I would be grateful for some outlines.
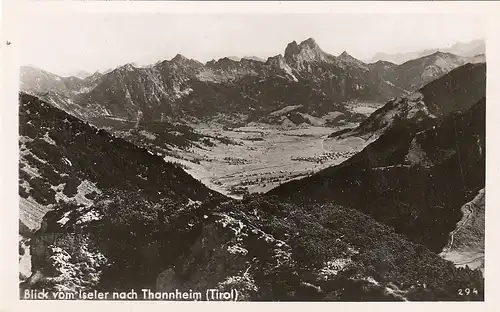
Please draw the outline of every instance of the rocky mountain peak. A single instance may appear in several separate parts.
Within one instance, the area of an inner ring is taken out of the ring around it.
[[[235,68],[239,66],[239,61],[237,61],[233,60],[228,57],[224,57],[216,61],[214,60],[207,62],[205,66],[215,69],[227,70],[231,68]]]
[[[450,60],[454,62],[456,61],[460,63],[460,65],[464,64],[465,62],[465,58],[451,53],[440,51],[439,50],[435,52],[426,56],[423,56],[422,58],[410,61],[408,62],[414,62],[420,60],[426,60],[431,62],[435,62],[439,60]]]
[[[343,63],[352,66],[365,69],[366,70],[368,70],[368,65],[363,62],[350,55],[346,50],[337,57],[337,60],[339,60]]]
[[[339,56],[339,58],[348,59],[355,59],[354,57],[350,55],[347,51],[343,51]]]
[[[397,65],[391,62],[383,60],[379,60],[374,63],[372,64],[380,65],[384,65],[397,66]]]
[[[280,54],[275,56],[269,57],[265,63],[267,65],[273,66],[277,66],[278,64],[286,62],[285,61],[285,57],[284,59],[283,55]]]
[[[120,69],[126,71],[131,71],[135,70],[136,67],[132,64],[134,63],[128,63],[124,65],[119,68]]]
[[[354,62],[361,62],[355,58],[345,51],[338,56],[338,60],[339,59],[343,61]]]
[[[198,68],[204,65],[198,61],[191,59],[188,58],[180,54],[177,54],[175,57],[170,60],[170,62],[179,66],[185,66],[194,68]]]
[[[290,58],[299,53],[300,53],[300,49],[296,41],[292,41],[294,42],[289,43],[286,48],[285,51],[285,55],[284,53],[285,58]]]
[[[316,42],[313,38],[310,38],[303,41],[299,44],[298,45],[296,41],[293,41],[287,45],[286,49],[285,50],[285,58],[291,58],[296,55],[301,54],[305,53],[303,52],[308,52],[308,54],[314,54],[319,55],[324,53]]]
[[[307,47],[311,49],[320,49],[318,45],[314,39],[312,38],[308,38],[300,43],[300,46],[303,47]]]
[[[451,55],[452,54],[440,51],[437,51],[432,54],[430,55],[433,56],[438,57],[442,57]]]
[[[334,58],[333,56],[324,52],[315,41],[312,37],[298,44],[294,41],[288,44],[285,50],[285,54],[284,56],[286,60],[290,65],[298,70],[302,70],[306,68],[304,63],[323,62],[333,62]]]
[[[87,81],[93,83],[95,83],[104,75],[98,71],[96,71],[96,72],[84,79],[84,81]]]
[[[93,74],[86,78],[89,79],[101,77],[104,75],[101,72],[97,71],[96,70]]]
[[[186,62],[190,60],[184,56],[180,54],[176,54],[176,56],[170,60],[173,62]]]

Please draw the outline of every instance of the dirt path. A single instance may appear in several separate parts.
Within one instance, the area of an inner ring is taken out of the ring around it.
[[[446,248],[450,250],[453,246],[454,240],[454,235],[459,231],[466,225],[467,225],[471,217],[474,213],[473,203],[469,202],[462,207],[463,218],[458,222],[456,229],[451,232],[449,236],[450,236],[449,242]]]
[[[390,169],[395,168],[409,168],[412,166],[403,164],[399,164],[397,165],[392,165],[380,167],[373,167],[372,170],[381,170],[381,171]]]
[[[484,189],[471,201],[462,206],[461,210],[462,214],[462,218],[457,224],[456,228],[449,235],[449,242],[445,249],[449,250],[453,247],[454,239],[455,234],[458,233],[461,229],[469,224],[471,219],[474,215],[475,211],[479,208],[478,203],[484,195]]]

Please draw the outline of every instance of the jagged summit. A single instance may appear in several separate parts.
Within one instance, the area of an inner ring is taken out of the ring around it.
[[[134,65],[136,64],[134,63],[129,63],[125,64],[116,68],[105,74],[102,76],[108,76],[108,74],[113,75],[119,74],[119,75],[123,74],[127,72],[132,72],[136,71],[138,67]]]
[[[196,60],[188,58],[180,54],[177,54],[175,57],[170,60],[170,62],[175,64],[180,65],[186,66],[194,68],[198,68],[204,65],[200,62]]]
[[[325,53],[322,50],[313,38],[308,38],[299,44],[295,41],[290,42],[287,46],[285,50],[285,57],[300,53],[301,51],[306,50],[311,50]]]
[[[343,51],[337,58],[337,60],[341,61],[344,64],[355,67],[361,68],[365,70],[367,70],[369,69],[366,63],[363,62],[350,55],[347,51]]]
[[[292,41],[292,42],[288,44],[285,50],[284,57],[287,58],[291,58],[292,56],[297,54],[300,53],[300,49],[296,41]]]
[[[236,61],[228,57],[224,57],[217,60],[212,60],[206,63],[205,66],[213,68],[224,69],[228,68],[226,67],[230,67],[237,66],[238,62],[240,61]]]
[[[225,57],[221,58],[217,61],[220,62],[240,62],[235,60],[234,60],[229,57]]]
[[[354,61],[361,62],[355,58],[348,53],[346,52],[348,51],[345,51],[341,53],[337,58],[341,60],[348,61]]]
[[[180,54],[176,54],[176,56],[170,60],[173,62],[182,62],[189,61],[189,59],[184,56]]]
[[[96,81],[104,75],[101,72],[97,71],[95,72],[91,75],[86,78],[85,79],[85,80],[94,82],[98,82]]]
[[[319,46],[313,38],[309,38],[309,39],[302,41],[299,45],[295,40],[288,44],[285,50],[284,57],[289,64],[294,67],[298,70],[304,69],[304,63],[320,62],[324,62],[331,63],[335,61],[335,57],[329,54],[324,52]]]
[[[278,66],[279,64],[283,64],[285,63],[285,59],[283,55],[282,54],[278,54],[278,55],[270,57],[269,56],[265,63],[265,64],[271,66]]]
[[[128,63],[118,68],[119,69],[121,70],[132,71],[135,69],[136,69],[135,63]]]
[[[284,53],[285,58],[290,58],[294,56],[295,55],[299,54],[303,51],[312,51],[318,53],[324,53],[316,42],[313,38],[308,38],[299,44],[295,41],[290,42],[287,46],[285,50],[285,55]]]
[[[314,39],[312,38],[308,38],[300,43],[300,46],[303,47],[307,46],[308,47],[312,49],[320,49],[318,45]]]
[[[352,56],[351,55],[346,52],[348,51],[344,51],[338,56],[341,57],[345,57],[343,58],[347,57],[351,57],[352,59]]]

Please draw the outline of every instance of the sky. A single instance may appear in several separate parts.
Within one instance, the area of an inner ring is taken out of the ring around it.
[[[60,75],[64,75],[81,69],[89,72],[102,71],[128,63],[133,63],[142,66],[155,63],[160,60],[170,59],[179,53],[187,57],[203,62],[228,56],[257,56],[263,58],[283,54],[287,44],[293,40],[300,42],[312,36],[324,51],[336,55],[344,51],[361,60],[370,60],[376,52],[392,53],[418,51],[431,48],[444,48],[458,42],[468,42],[485,36],[483,23],[479,16],[470,16],[434,14],[377,14],[240,14],[222,14],[118,13],[73,12],[67,13],[39,12],[35,18],[24,18],[20,31],[21,48],[19,57],[22,65],[31,64]]]

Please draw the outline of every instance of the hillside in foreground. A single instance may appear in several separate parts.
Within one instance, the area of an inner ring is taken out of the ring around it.
[[[183,202],[200,200],[216,194],[190,176],[178,165],[164,162],[163,158],[133,144],[112,136],[105,131],[96,128],[30,95],[21,94],[19,99],[20,103],[20,144],[19,190],[22,203],[28,202],[27,208],[32,211],[21,209],[21,221],[31,229],[37,229],[41,220],[39,214],[33,215],[35,209],[31,209],[29,204],[33,204],[38,208],[48,210],[60,201],[73,202],[79,205],[89,206],[97,195],[106,189],[131,190],[138,191],[145,196],[154,200],[166,197]]]
[[[94,209],[102,214],[102,219],[77,223],[70,220],[62,226],[59,221],[67,211],[63,208],[46,217],[44,221],[45,226],[34,238],[37,247],[33,253],[36,274],[22,287],[54,289],[70,291],[86,290],[121,291],[146,288],[159,292],[184,291],[213,288],[223,291],[238,290],[239,300],[278,301],[391,301],[414,300],[482,300],[483,282],[481,273],[467,268],[458,268],[421,245],[412,243],[389,227],[376,222],[358,211],[333,205],[297,205],[280,203],[278,199],[251,196],[240,201],[211,202],[201,206],[178,206],[165,201],[159,205],[143,200],[134,193],[113,195],[113,203],[106,197],[98,199]],[[480,295],[459,296],[458,289],[466,287],[477,289]],[[46,253],[36,252],[45,248]]]

